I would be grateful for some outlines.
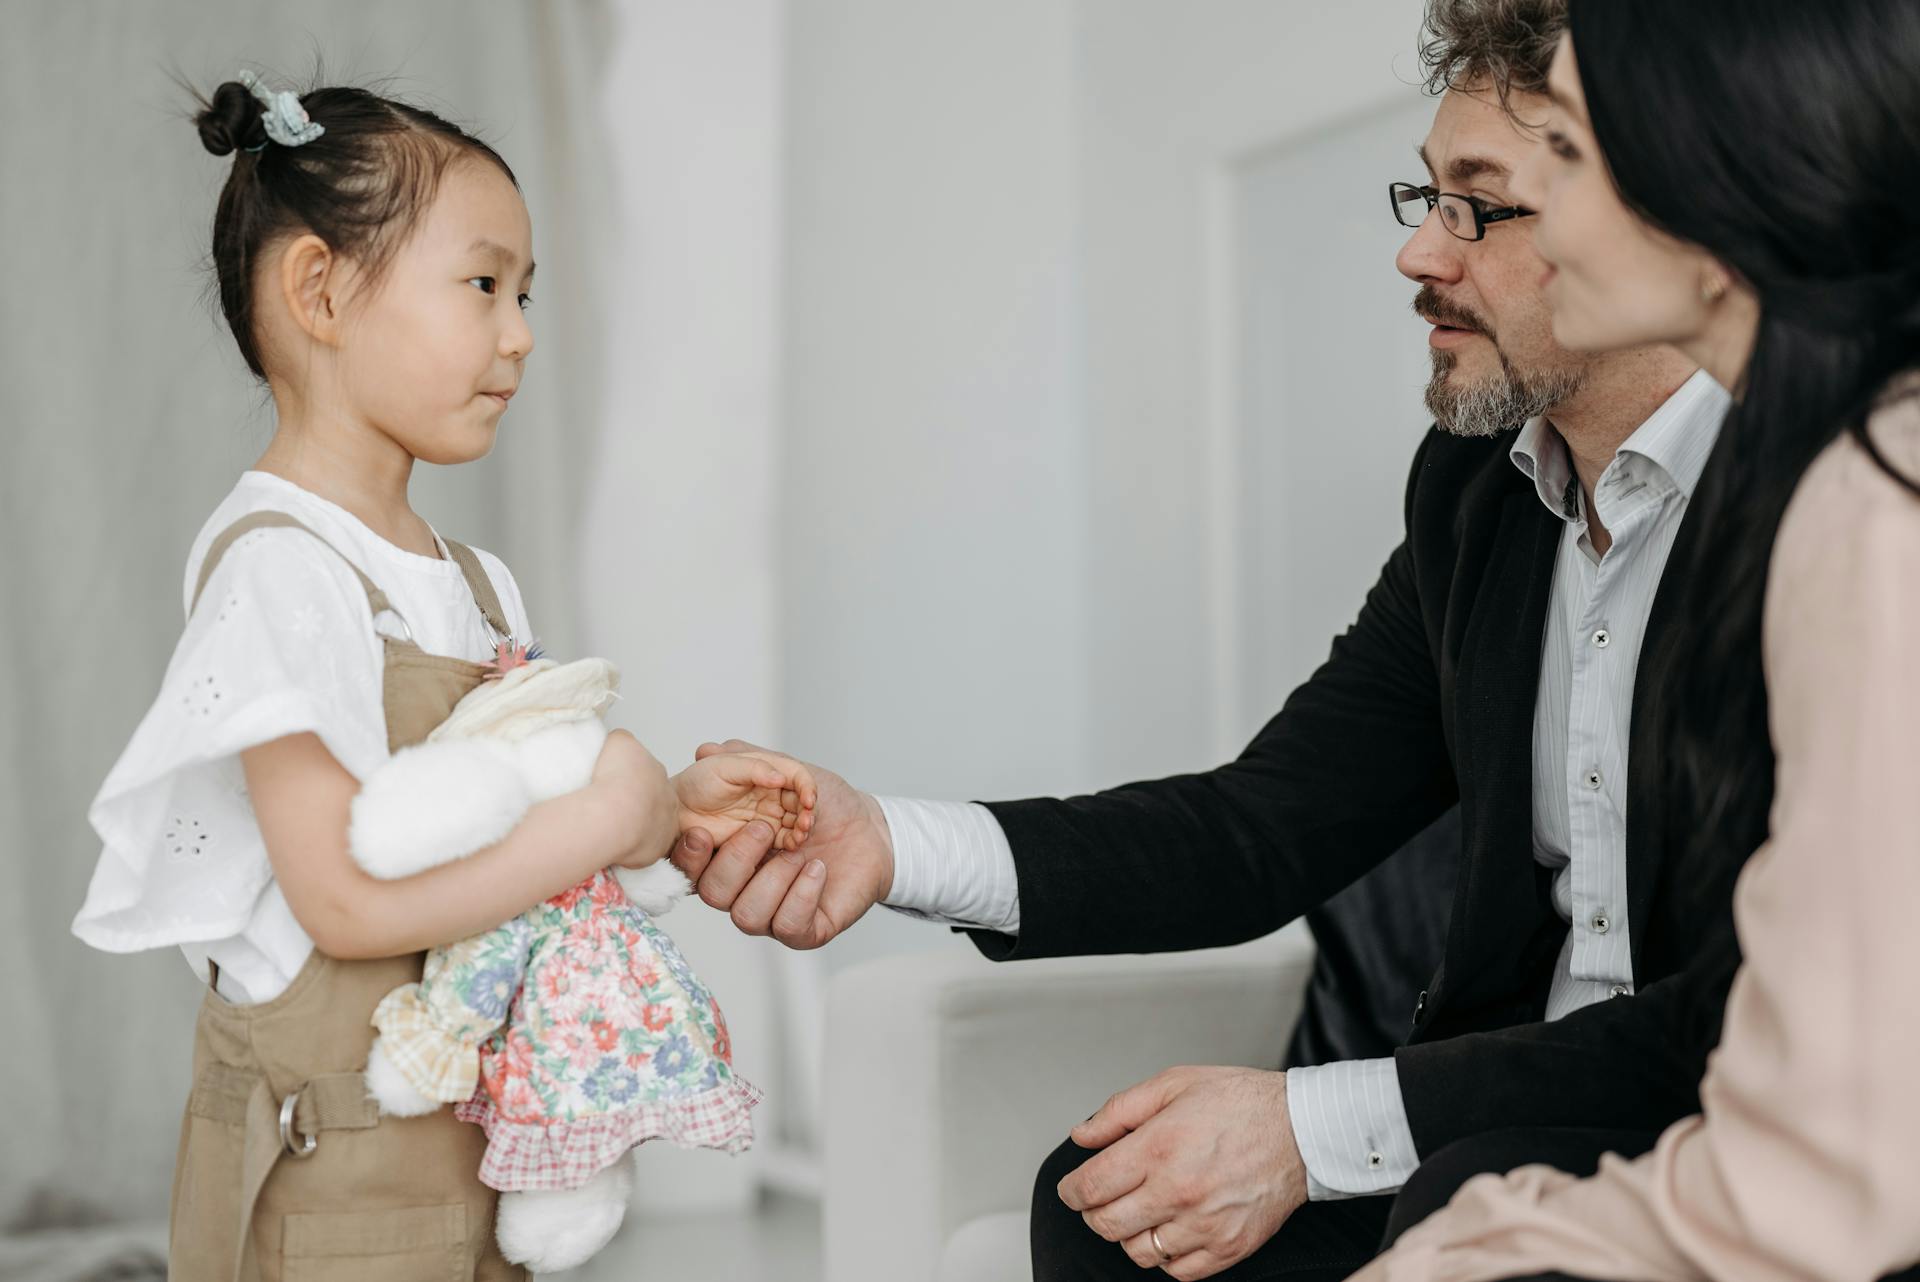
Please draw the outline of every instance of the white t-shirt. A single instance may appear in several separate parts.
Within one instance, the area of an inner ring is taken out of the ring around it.
[[[303,531],[281,528],[250,531],[231,545],[189,616],[156,698],[89,808],[88,818],[105,845],[72,931],[84,942],[113,953],[176,945],[203,980],[209,957],[220,966],[218,992],[232,1002],[260,1003],[285,990],[314,947],[277,886],[246,789],[239,752],[294,733],[313,731],[348,772],[360,781],[388,758],[382,690],[383,648],[369,617],[366,593],[342,558],[350,558],[386,595],[426,652],[482,661],[493,658],[494,641],[456,562],[411,553],[383,539],[345,509],[272,474],[248,470],[205,523],[187,556],[182,609],[189,609],[203,559],[215,536],[255,510],[280,511],[299,519],[339,553]],[[476,548],[518,641],[532,636],[517,585],[502,561]],[[384,613],[380,628],[401,634]]]

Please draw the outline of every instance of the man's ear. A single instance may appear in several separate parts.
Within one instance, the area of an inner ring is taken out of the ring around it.
[[[342,309],[341,289],[343,283],[342,261],[320,236],[308,232],[290,241],[280,254],[278,283],[283,301],[295,323],[309,338],[326,346],[337,346],[340,339]]]

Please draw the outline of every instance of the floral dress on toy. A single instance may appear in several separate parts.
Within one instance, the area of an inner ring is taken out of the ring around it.
[[[572,1267],[599,1250],[619,1225],[632,1190],[628,1153],[649,1138],[737,1153],[752,1144],[751,1112],[762,1092],[734,1074],[725,1017],[673,942],[652,920],[690,890],[684,874],[664,859],[641,870],[604,870],[495,929],[429,951],[421,982],[396,988],[378,1005],[373,1021],[380,1031],[366,1069],[371,1091],[388,1113],[414,1114],[455,1102],[457,1116],[482,1126],[489,1139],[479,1178],[502,1193],[497,1227],[503,1254],[542,1273]],[[368,781],[354,804],[351,838],[356,858],[375,876],[398,877],[471,853],[503,838],[535,802],[587,785],[607,733],[599,715],[614,698],[619,675],[597,658],[562,665],[535,657],[470,693],[425,743],[397,754]]]
[[[753,1140],[749,1110],[762,1099],[759,1090],[733,1074],[727,1027],[718,1005],[688,967],[674,942],[628,899],[617,879],[605,870],[516,920],[513,936],[488,935],[494,946],[460,959],[441,986],[470,1009],[492,1011],[525,971],[502,1028],[480,1045],[481,1090],[457,1106],[457,1115],[484,1127],[490,1142],[481,1171],[482,1181],[497,1189],[566,1189],[584,1182],[642,1141],[663,1137],[683,1146],[743,1151]]]

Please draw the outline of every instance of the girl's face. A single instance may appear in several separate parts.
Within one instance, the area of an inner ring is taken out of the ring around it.
[[[1547,266],[1540,279],[1551,312],[1554,338],[1563,346],[1578,350],[1612,350],[1662,342],[1689,348],[1706,332],[1721,296],[1730,288],[1729,274],[1704,251],[1651,227],[1623,203],[1592,134],[1570,38],[1563,37],[1549,73],[1550,112],[1543,129],[1545,145],[1531,149],[1513,177],[1512,197],[1537,211],[1532,244]]]
[[[339,388],[357,416],[423,461],[439,464],[466,462],[485,456],[492,449],[498,424],[519,382],[534,340],[524,313],[533,276],[530,219],[520,195],[506,175],[486,161],[459,159],[447,168],[430,209],[392,259],[376,291],[348,311],[338,345]]]

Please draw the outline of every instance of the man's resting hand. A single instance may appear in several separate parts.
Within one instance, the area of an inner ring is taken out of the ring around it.
[[[1184,1280],[1208,1277],[1242,1260],[1268,1241],[1307,1198],[1306,1176],[1289,1115],[1285,1073],[1235,1067],[1180,1067],[1165,1071],[1114,1096],[1070,1134],[1077,1146],[1102,1150],[1062,1180],[1057,1193],[1101,1237],[1120,1244],[1136,1264]],[[1156,1251],[1151,1232],[1157,1227],[1168,1258]]]

